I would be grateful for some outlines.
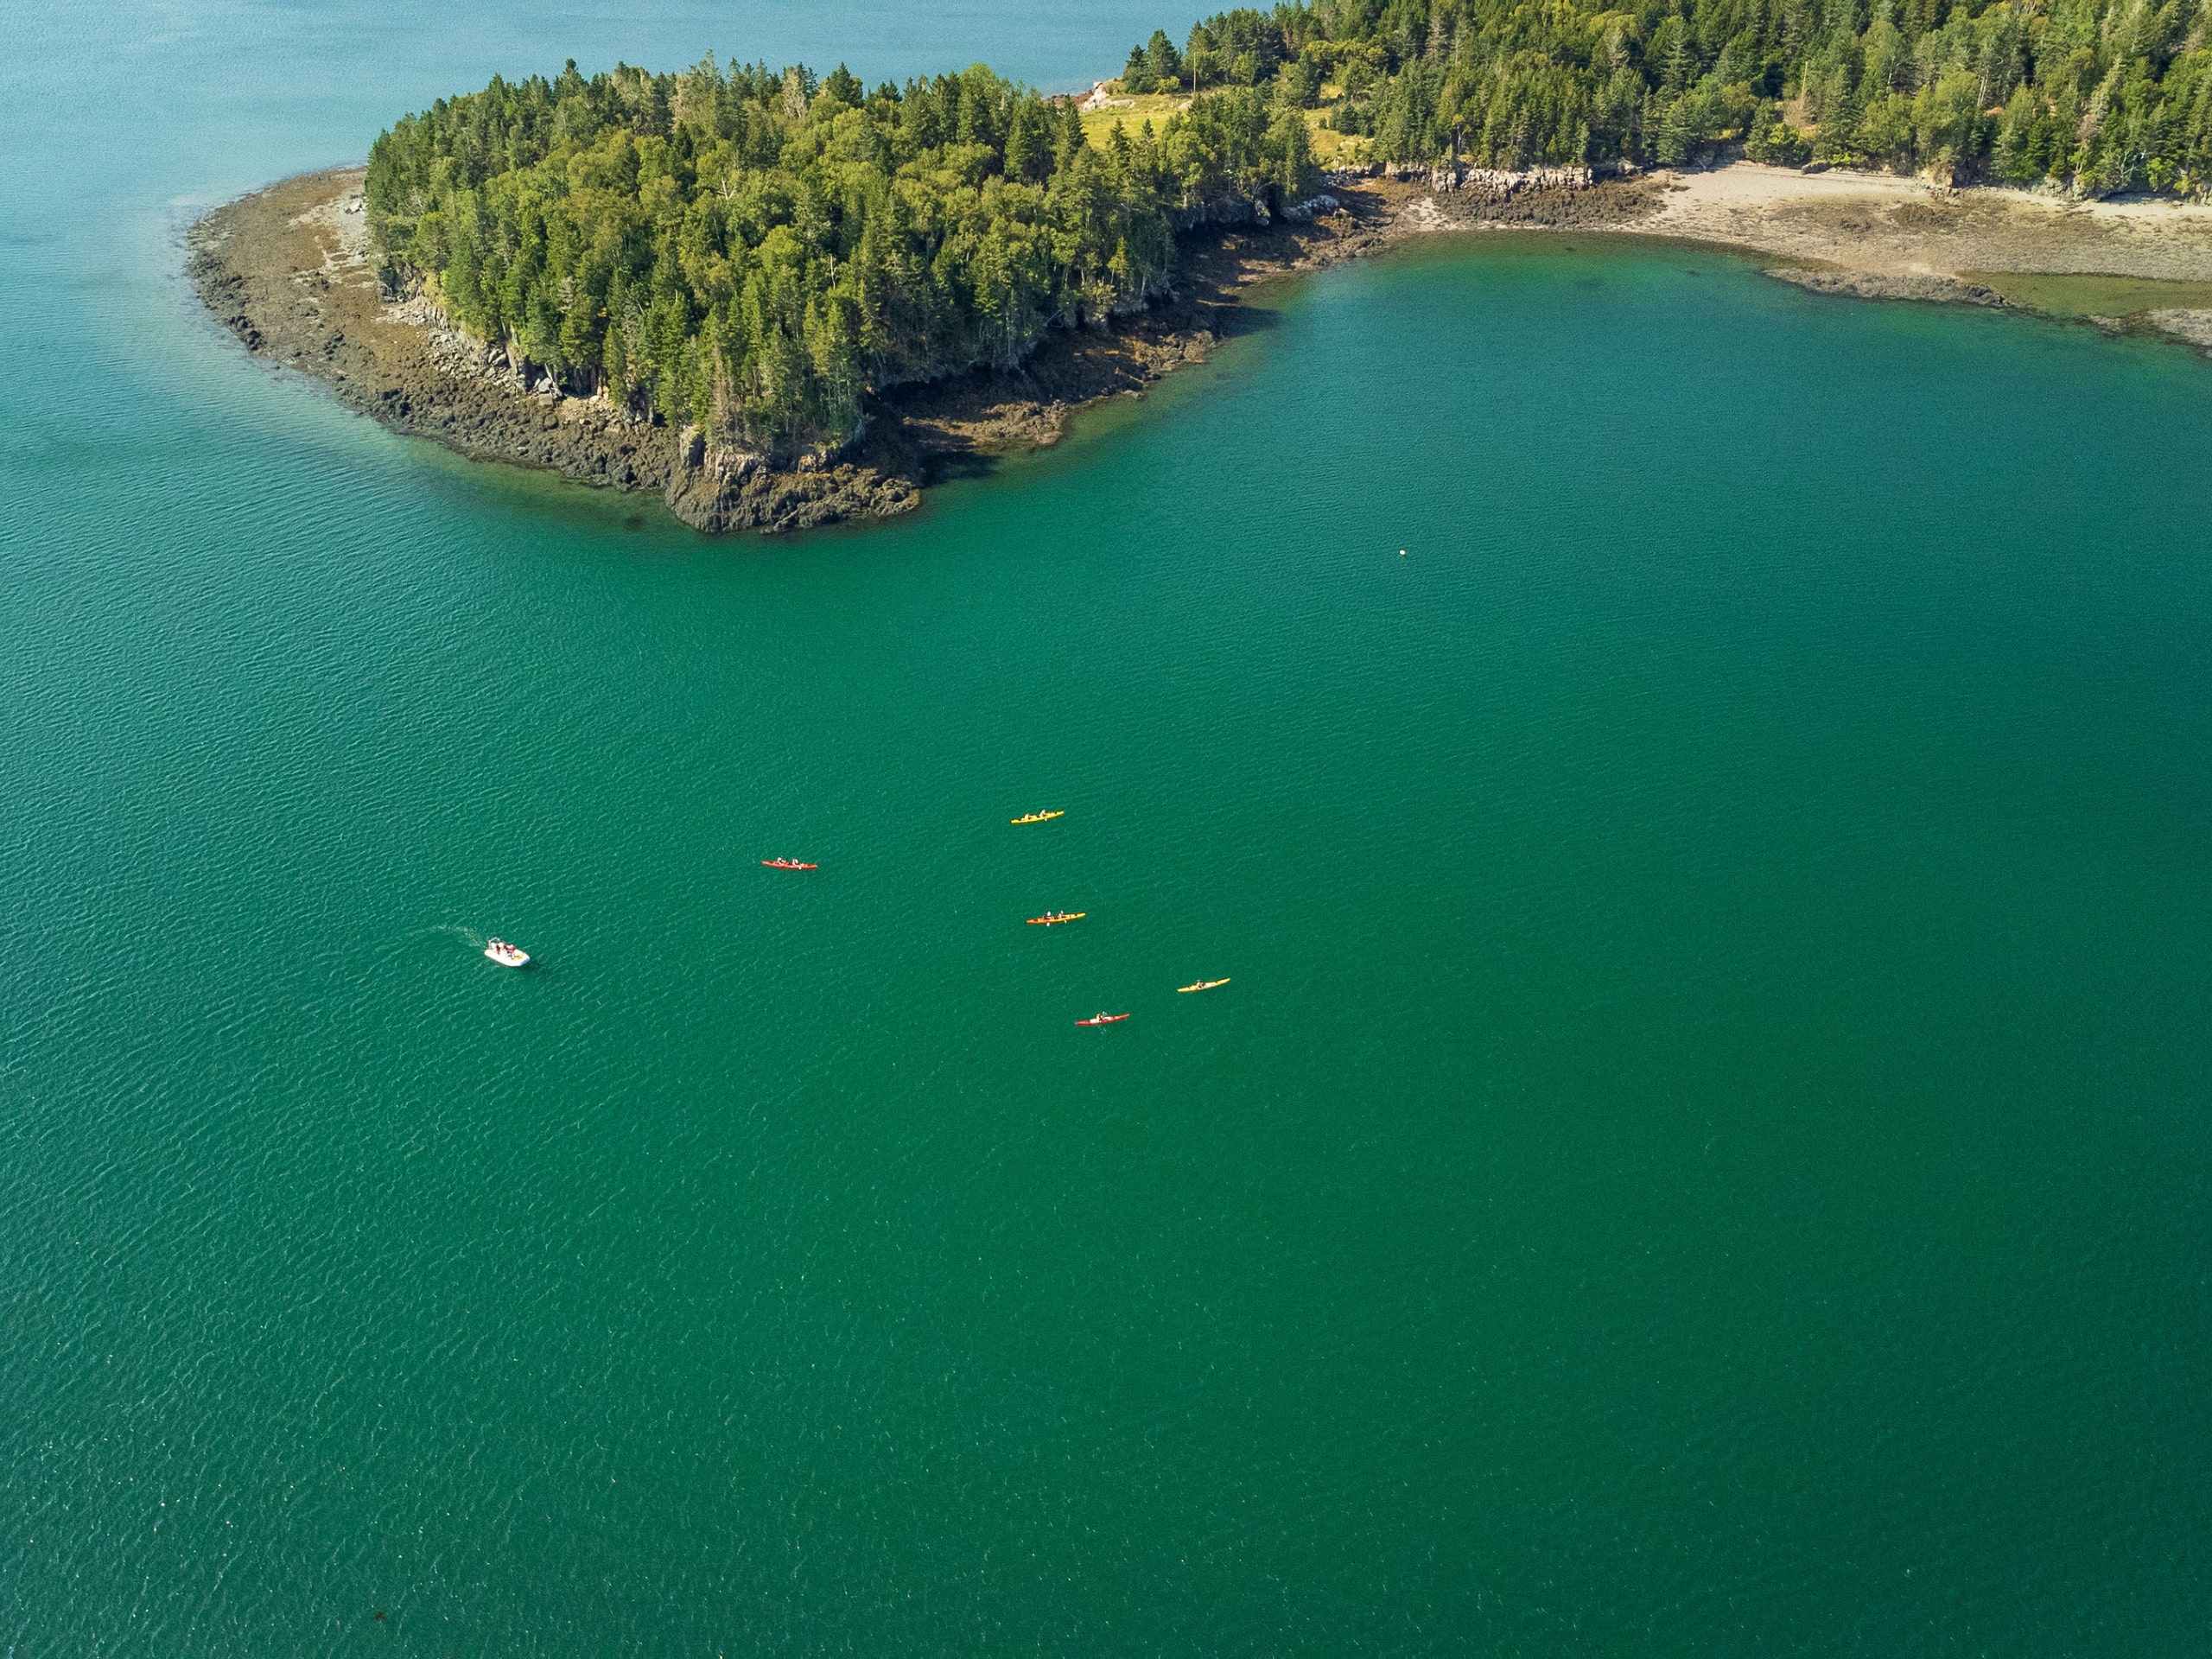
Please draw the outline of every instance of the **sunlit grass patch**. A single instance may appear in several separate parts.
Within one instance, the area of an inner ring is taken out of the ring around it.
[[[1128,95],[1110,92],[1105,107],[1084,110],[1081,120],[1088,143],[1101,147],[1109,142],[1115,124],[1124,125],[1133,138],[1147,119],[1160,131],[1170,116],[1190,106],[1188,93]],[[1321,125],[1323,110],[1305,112],[1315,158],[1323,167],[1344,163],[1356,160],[1362,139],[1339,133]]]
[[[1169,115],[1189,105],[1188,94],[1153,94],[1135,95],[1112,94],[1107,107],[1083,111],[1082,121],[1087,141],[1094,145],[1103,145],[1116,123],[1124,124],[1133,137],[1146,120],[1151,120],[1156,131],[1164,125]]]

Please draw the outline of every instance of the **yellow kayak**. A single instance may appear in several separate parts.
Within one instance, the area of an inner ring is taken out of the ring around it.
[[[1220,979],[1200,982],[1178,988],[1179,994],[1202,991],[1226,984],[1231,982],[1227,976]]]
[[[1064,816],[1064,810],[1053,810],[1030,814],[1010,820],[1011,823],[1017,825],[1046,821]]]
[[[1049,926],[1083,918],[1088,912],[1067,912],[1063,911],[1050,912],[1036,918],[1027,918],[1027,925]]]

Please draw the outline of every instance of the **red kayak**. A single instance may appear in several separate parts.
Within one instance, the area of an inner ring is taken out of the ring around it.
[[[798,870],[814,870],[818,868],[817,864],[779,858],[779,859],[760,861],[764,867],[774,868]]]
[[[1124,1020],[1131,1017],[1130,1014],[1112,1014],[1103,1013],[1087,1019],[1079,1020],[1074,1022],[1077,1026],[1084,1027],[1103,1026]]]

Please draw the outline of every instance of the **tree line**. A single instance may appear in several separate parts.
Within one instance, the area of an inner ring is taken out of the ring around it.
[[[1375,159],[1416,162],[1460,158],[1501,168],[1612,162],[1678,163],[1724,137],[1741,137],[1754,159],[1930,171],[1948,180],[2054,184],[2089,195],[2144,188],[2201,195],[2212,181],[2212,0],[1314,0],[1221,14],[1195,25],[1179,48],[1163,30],[1131,51],[1122,81],[1135,92],[1275,84],[1334,130],[1363,137]]]
[[[720,66],[711,58],[678,75],[632,69],[493,84],[399,121],[372,148],[365,193],[370,233],[388,283],[420,283],[460,326],[574,391],[608,392],[650,416],[697,423],[721,442],[780,457],[843,445],[858,434],[868,390],[1024,358],[1051,326],[1077,326],[1144,305],[1171,281],[1176,228],[1222,211],[1295,204],[1317,187],[1307,128],[1300,109],[1262,86],[1216,89],[1163,124],[1089,143],[1074,101],[1046,99],[983,67],[868,90],[849,73]]]

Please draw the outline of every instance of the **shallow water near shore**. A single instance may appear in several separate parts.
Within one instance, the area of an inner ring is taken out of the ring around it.
[[[2053,317],[2070,319],[2086,316],[2128,317],[2165,308],[2212,308],[2212,283],[2186,283],[2115,276],[2012,272],[1968,272],[1966,278],[1994,290],[2010,303]]]
[[[515,60],[520,10],[460,41],[250,8],[122,37],[88,10],[0,72],[17,155],[0,299],[48,329],[0,336],[18,408],[0,441],[0,1632],[19,1654],[1201,1651],[2162,1653],[2202,1645],[2211,1535],[2205,1004],[2212,988],[2211,369],[2180,349],[2005,315],[1808,295],[1717,251],[1600,237],[1440,238],[1284,285],[1217,360],[886,527],[766,542],[699,539],[652,505],[471,465],[389,435],[251,361],[192,313],[175,235],[194,204],[361,149],[388,112],[541,60],[849,54],[869,77],[906,68],[927,15],[848,6],[754,15],[664,7]],[[112,84],[159,64],[177,88],[146,171],[120,178],[81,145]],[[1056,86],[1109,68],[1153,14],[1072,12],[1017,71]],[[1028,39],[1032,8],[944,13],[956,63]],[[285,99],[211,88],[243,37]],[[517,975],[478,954],[493,932],[537,955]]]

